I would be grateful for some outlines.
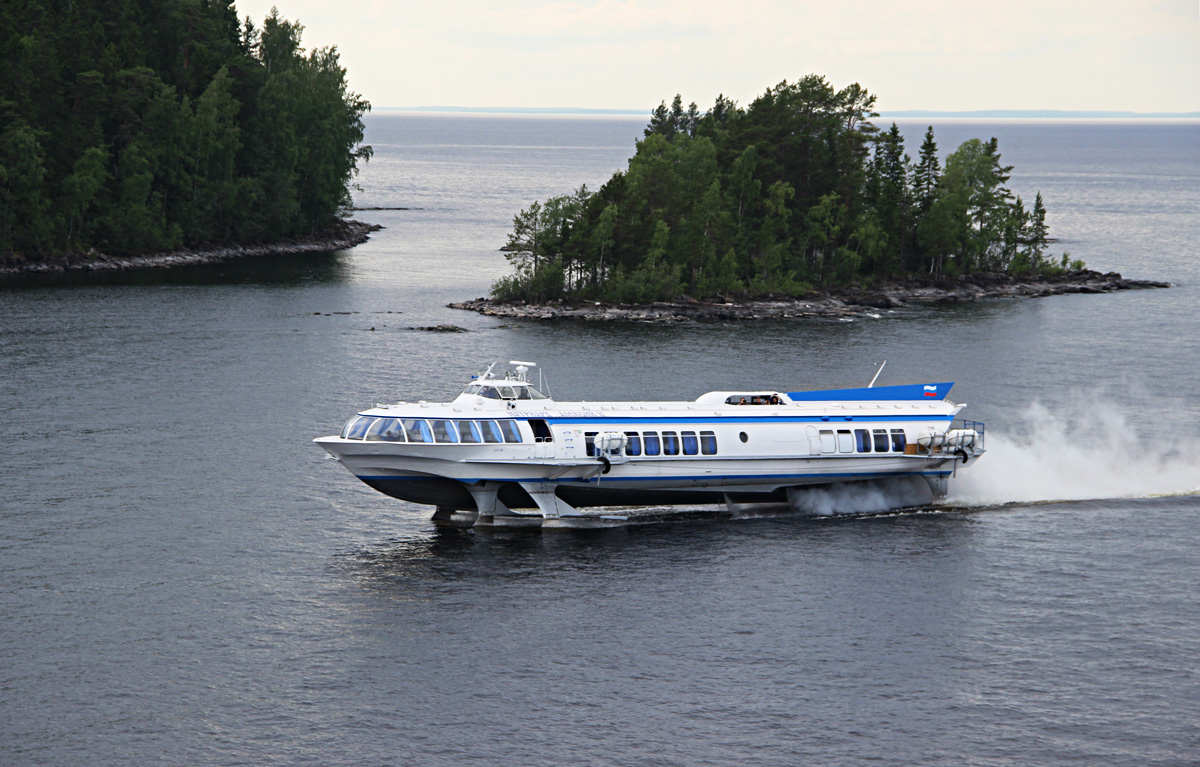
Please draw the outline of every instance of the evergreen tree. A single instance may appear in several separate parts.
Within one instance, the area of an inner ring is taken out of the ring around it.
[[[583,188],[568,198],[552,198],[517,215],[507,251],[515,272],[497,283],[494,293],[499,298],[534,300],[557,296],[626,301],[667,300],[684,291],[702,297],[744,290],[752,294],[800,295],[813,283],[824,287],[903,275],[942,277],[994,270],[1061,269],[1044,261],[1045,211],[1040,194],[1031,213],[1006,187],[1012,168],[1001,163],[998,141],[968,140],[947,157],[943,172],[932,127],[927,130],[915,166],[896,124],[881,134],[871,123],[875,98],[856,83],[837,90],[822,77],[812,75],[769,88],[744,110],[722,96],[701,116],[694,104],[685,109],[681,94],[655,108],[625,172],[617,173],[594,194]]]
[[[935,140],[933,126],[928,126],[924,139],[919,151],[918,161],[913,170],[912,190],[918,217],[922,217],[928,212],[934,201],[938,182],[941,174],[941,170],[938,155],[938,148]]]
[[[0,3],[0,226],[0,260],[40,260],[65,251],[131,253],[223,242],[268,240],[311,232],[332,223],[348,200],[349,182],[371,150],[361,145],[366,102],[348,90],[335,48],[306,51],[300,46],[301,25],[285,20],[274,9],[259,32],[248,18],[240,24],[231,0],[181,0],[164,4],[118,0],[92,3],[75,0],[50,7],[38,2]]]

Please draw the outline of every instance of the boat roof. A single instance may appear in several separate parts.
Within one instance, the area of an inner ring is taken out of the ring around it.
[[[787,395],[793,402],[810,401],[897,401],[920,400],[944,400],[955,382],[942,382],[940,383],[916,384],[831,390],[791,392]]]

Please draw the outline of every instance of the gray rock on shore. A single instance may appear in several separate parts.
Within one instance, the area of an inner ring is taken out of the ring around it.
[[[1007,275],[977,275],[959,280],[915,281],[899,282],[872,289],[849,288],[829,293],[817,293],[804,298],[768,298],[721,302],[682,298],[678,301],[645,305],[614,305],[590,302],[562,301],[545,304],[505,303],[486,298],[448,304],[450,308],[475,311],[488,316],[538,320],[578,320],[594,322],[626,321],[661,322],[741,320],[803,318],[852,318],[876,315],[880,309],[896,309],[924,305],[962,303],[988,298],[1037,297],[1073,293],[1108,293],[1124,290],[1171,287],[1170,283],[1141,280],[1128,280],[1115,272],[1103,274],[1088,269],[1043,278],[1033,277],[1018,278]]]
[[[169,252],[120,257],[94,252],[65,254],[46,261],[0,266],[0,281],[36,275],[47,275],[212,264],[240,259],[271,255],[319,252],[345,249],[365,242],[372,232],[382,229],[381,225],[349,220],[336,222],[330,229],[308,237],[291,238],[277,242],[243,246],[234,245],[204,249],[185,249]]]

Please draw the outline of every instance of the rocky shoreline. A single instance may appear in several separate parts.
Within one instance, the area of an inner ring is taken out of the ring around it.
[[[880,309],[899,309],[917,306],[972,302],[980,299],[1034,297],[1075,293],[1108,293],[1127,290],[1171,287],[1171,283],[1142,280],[1129,280],[1114,272],[1103,274],[1089,270],[1079,270],[1049,277],[1019,278],[1001,274],[978,275],[954,280],[910,281],[892,283],[876,288],[850,288],[827,293],[815,293],[803,298],[771,297],[733,301],[703,301],[682,297],[679,301],[639,305],[619,305],[574,301],[561,301],[544,304],[504,303],[485,298],[448,304],[450,308],[475,311],[488,316],[536,320],[627,321],[655,321],[659,322],[747,320],[798,318],[849,318],[875,316]]]
[[[46,276],[211,264],[246,258],[272,255],[317,252],[345,249],[367,241],[371,233],[384,227],[353,220],[339,220],[329,228],[310,236],[291,238],[271,243],[248,245],[234,245],[204,249],[183,249],[176,251],[120,257],[95,252],[63,254],[48,261],[0,265],[0,282],[38,276]]]

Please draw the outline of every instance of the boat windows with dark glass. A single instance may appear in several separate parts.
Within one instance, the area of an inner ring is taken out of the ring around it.
[[[430,423],[436,443],[455,443],[459,442],[457,431],[452,422],[445,420],[431,420]]]
[[[838,430],[838,448],[839,452],[846,453],[854,452],[854,442],[852,434],[850,430],[846,429],[847,430]]]
[[[481,422],[484,441],[486,443],[504,443],[504,436],[497,421],[491,420]]]
[[[424,420],[416,419],[403,419],[403,425],[404,429],[408,436],[408,441],[416,443],[432,443],[434,439],[428,423]]]
[[[479,396],[486,398],[499,399],[500,395],[496,388],[492,386],[482,386],[478,392]]]
[[[870,432],[866,429],[855,429],[854,433],[857,452],[871,452],[871,445]]]
[[[504,420],[499,422],[502,428],[506,442],[513,443],[519,443],[523,441],[516,422],[512,420]]]
[[[664,431],[662,434],[664,455],[679,455],[679,440],[676,432],[670,431]]]
[[[529,391],[527,387],[514,387],[517,398],[523,400],[530,400],[531,398]]]
[[[640,436],[638,432],[624,432],[627,438],[626,451],[626,455],[633,457],[640,456],[642,453]]]
[[[498,388],[500,398],[505,399],[515,399],[516,395],[511,386],[502,386]]]
[[[590,457],[596,457],[596,452],[594,442],[598,432],[585,432],[584,438],[586,455]]]
[[[888,452],[889,443],[887,431],[884,429],[875,429],[873,432],[873,440],[875,452]]]
[[[367,430],[374,420],[373,417],[357,416],[346,423],[342,433],[342,439],[362,439]]]
[[[682,451],[684,455],[697,455],[699,451],[699,445],[696,432],[692,431],[681,431]]]
[[[891,430],[891,436],[892,450],[895,452],[905,452],[907,444],[905,430],[897,428]]]
[[[702,455],[715,455],[717,452],[717,441],[714,431],[700,431],[700,446]]]
[[[462,443],[479,444],[483,442],[482,434],[479,423],[474,421],[461,421],[457,424]]]
[[[657,432],[647,432],[644,434],[645,448],[645,456],[656,456],[660,455],[660,439]]]
[[[474,383],[470,384],[464,389],[464,393],[469,394],[475,394],[479,393],[482,387],[479,384]]]

